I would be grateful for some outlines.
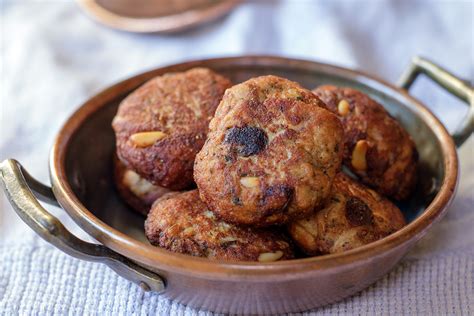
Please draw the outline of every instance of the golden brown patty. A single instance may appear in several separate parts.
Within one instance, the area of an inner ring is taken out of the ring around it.
[[[182,253],[217,260],[254,261],[266,262],[293,258],[294,255],[289,240],[279,233],[260,229],[243,228],[220,221],[215,216],[199,198],[199,194],[197,190],[180,193],[171,193],[164,196],[155,202],[145,223],[145,233],[150,242],[154,245],[162,247],[174,252]]]
[[[195,156],[204,143],[208,128],[208,124],[226,89],[232,85],[230,81],[208,69],[196,68],[186,72],[165,74],[149,81],[125,98],[120,105],[112,124],[116,135],[118,156],[127,166],[154,184],[174,190],[179,190],[189,187],[193,182],[193,164]]]
[[[114,178],[117,189],[123,200],[135,210],[143,215],[147,215],[154,201],[166,193],[170,192],[170,190],[162,187],[156,186],[141,177],[135,172],[129,169],[127,169],[119,159],[115,157],[114,160]]]
[[[358,183],[341,172],[335,178],[331,195],[327,205],[310,217],[293,222],[289,226],[289,233],[298,246],[308,255],[313,255],[343,252],[364,245],[382,238],[402,228],[406,223],[400,210],[387,199],[378,194],[374,191]]]
[[[208,138],[202,149],[196,157],[194,177],[203,201],[220,217],[229,222],[259,226],[282,224],[292,219],[303,217],[320,205],[328,195],[335,173],[339,169],[342,157],[343,137],[343,129],[337,117],[329,111],[323,108],[324,104],[313,94],[296,83],[285,79],[273,76],[263,76],[246,81],[227,90],[210,124]]]
[[[333,86],[322,86],[312,91],[324,101],[330,110],[339,115],[344,126],[345,134],[344,164],[359,177],[362,182],[372,187],[379,192],[387,196],[400,200],[406,199],[413,190],[416,183],[418,154],[414,143],[410,136],[401,126],[382,106],[363,93],[349,88],[340,88]]]

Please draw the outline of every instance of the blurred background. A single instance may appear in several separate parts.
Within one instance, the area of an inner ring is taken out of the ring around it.
[[[0,102],[1,115],[0,128],[0,160],[11,157],[18,159],[38,179],[48,183],[48,155],[55,135],[68,116],[81,104],[96,93],[114,83],[141,72],[168,64],[194,59],[251,54],[279,55],[319,61],[356,69],[372,74],[394,83],[415,55],[422,55],[436,62],[472,83],[474,76],[474,3],[470,0],[395,0],[391,1],[349,0],[258,0],[243,1],[226,15],[205,24],[172,34],[140,34],[115,30],[97,22],[84,13],[76,2],[67,0],[1,0]],[[436,256],[439,251],[463,249],[474,241],[474,212],[459,213],[452,210],[410,256],[411,261],[427,255]],[[448,95],[424,78],[420,78],[410,92],[427,105],[453,131],[468,109],[459,101]],[[46,246],[13,213],[2,192],[0,196],[0,255],[9,256],[19,244]],[[472,137],[460,151],[462,176],[459,194],[452,208],[472,210],[474,203],[474,144]],[[68,221],[60,211],[55,212],[63,220]],[[461,235],[453,235],[453,230],[466,232]]]

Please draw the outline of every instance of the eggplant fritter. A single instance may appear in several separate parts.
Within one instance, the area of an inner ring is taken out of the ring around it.
[[[289,224],[288,230],[294,242],[308,255],[317,255],[342,252],[362,246],[382,238],[402,228],[405,224],[405,220],[400,210],[391,202],[374,191],[358,183],[343,173],[339,173],[334,181],[331,195],[325,207],[309,217]]]
[[[418,154],[414,143],[410,136],[404,129],[382,106],[365,94],[356,90],[348,88],[340,88],[333,86],[321,86],[312,91],[325,102],[328,108],[339,116],[344,127],[345,135],[344,164],[360,178],[361,182],[373,188],[380,193],[397,200],[402,200],[407,198],[413,190],[417,180],[417,170]]]
[[[257,226],[266,226],[276,224],[283,224],[291,220],[309,215],[315,207],[320,207],[329,194],[332,181],[341,164],[343,144],[343,129],[337,116],[324,108],[324,104],[312,93],[294,82],[274,76],[262,76],[234,86],[227,90],[210,124],[208,138],[202,149],[196,157],[194,169],[194,178],[201,194],[201,198],[220,218],[233,223]]]
[[[141,177],[135,172],[126,168],[120,160],[116,156],[114,159],[114,178],[116,187],[123,200],[136,211],[144,215],[147,215],[154,201],[166,193],[170,192],[170,190],[162,187],[156,186]]]
[[[232,85],[230,81],[208,69],[200,68],[196,68],[180,73],[170,73],[154,78],[137,89],[123,100],[113,121],[112,125],[116,135],[117,147],[117,153],[121,161],[125,163],[127,168],[135,171],[141,176],[156,185],[168,188],[172,190],[180,190],[190,187],[193,183],[193,165],[195,156],[205,142],[209,123],[226,89]]]
[[[216,260],[251,261],[269,262],[294,258],[292,247],[288,239],[279,233],[260,229],[252,229],[229,224],[217,219],[213,212],[209,211],[207,207],[199,198],[199,194],[197,190],[180,193],[171,193],[164,196],[154,203],[145,223],[145,233],[151,244],[176,252]]]

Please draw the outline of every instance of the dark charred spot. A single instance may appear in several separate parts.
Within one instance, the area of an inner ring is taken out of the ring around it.
[[[265,192],[265,196],[273,196],[277,195],[279,196],[283,196],[288,199],[290,199],[292,197],[294,190],[292,187],[284,185],[275,185],[277,186],[272,186],[266,189]]]
[[[233,186],[230,190],[231,201],[234,205],[238,205],[239,206],[243,205],[238,193],[236,191]]]
[[[232,197],[232,202],[234,205],[238,205],[241,206],[242,204],[241,199],[239,197],[235,196]]]
[[[282,208],[274,208],[270,209],[266,209],[263,213],[263,217],[269,217],[278,214],[282,214],[284,213],[284,209]]]
[[[235,159],[234,155],[230,154],[228,154],[224,156],[224,159],[226,163],[232,163],[236,160]]]
[[[269,187],[264,190],[263,195],[260,201],[260,205],[268,207],[269,213],[275,213],[279,211],[285,210],[290,202],[294,194],[294,188],[286,185],[275,185],[270,187]]]
[[[336,197],[332,196],[331,199],[331,201],[338,203],[341,201]]]
[[[264,150],[266,146],[268,141],[268,137],[262,129],[256,127],[248,126],[242,127],[235,127],[228,129],[225,135],[224,143],[230,144],[233,150],[235,150],[237,154],[244,157],[248,157],[259,153]]]
[[[228,241],[222,242],[220,243],[220,247],[224,248],[225,249],[233,245],[237,244],[237,243],[236,239],[235,241]]]
[[[373,214],[371,210],[367,205],[367,204],[360,199],[356,197],[350,197],[346,203],[345,211],[345,215],[351,225],[356,226],[369,225],[373,223]]]

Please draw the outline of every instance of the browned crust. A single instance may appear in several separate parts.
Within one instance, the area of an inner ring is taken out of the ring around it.
[[[262,253],[276,253],[281,252],[281,260],[294,258],[292,247],[288,239],[280,233],[259,229],[243,228],[218,220],[215,216],[199,198],[199,194],[197,190],[181,193],[167,194],[155,202],[145,223],[145,233],[151,244],[176,252],[201,257],[205,257],[212,260],[253,261],[257,261]]]
[[[406,224],[402,213],[394,204],[374,191],[353,180],[343,173],[339,173],[335,178],[331,195],[325,207],[310,217],[293,222],[288,226],[288,230],[294,242],[308,255],[317,255],[342,252],[359,247],[382,238],[400,229]]]
[[[125,98],[120,105],[112,124],[116,135],[118,155],[128,168],[134,170],[153,184],[175,190],[189,188],[193,183],[193,164],[196,153],[200,150],[205,141],[209,122],[226,89],[232,85],[230,81],[208,69],[202,68],[195,68],[185,72],[165,74],[149,81]],[[129,137],[137,132],[159,131],[165,133],[166,137],[149,146],[139,147]]]
[[[132,209],[146,216],[148,213],[154,201],[166,193],[171,192],[168,189],[156,186],[153,186],[148,192],[138,195],[134,193],[125,179],[126,175],[129,171],[119,159],[115,155],[113,160],[114,170],[114,177],[115,185],[120,196]],[[147,180],[141,179],[138,181],[145,181]]]
[[[335,115],[323,108],[324,104],[310,92],[294,82],[274,76],[264,76],[251,79],[227,90],[210,125],[210,131],[205,145],[196,157],[194,174],[202,199],[218,216],[227,221],[244,225],[263,226],[285,223],[292,219],[304,217],[312,212],[314,208],[320,206],[329,194],[331,184],[342,160],[343,132],[341,124]],[[258,179],[258,183],[250,188],[241,181],[249,177]]]
[[[319,87],[312,91],[324,101],[329,109],[339,115],[344,127],[345,136],[344,164],[357,175],[363,183],[370,186],[382,194],[398,200],[406,199],[413,191],[417,180],[417,169],[418,155],[415,144],[410,136],[400,124],[378,103],[365,94],[356,90],[348,88],[340,88],[328,85]],[[358,170],[351,164],[352,154],[356,144],[359,140],[366,140],[368,145],[366,157],[367,165],[367,170]],[[346,100],[350,106],[350,112],[346,115],[341,115],[338,111],[338,105],[341,100]]]

